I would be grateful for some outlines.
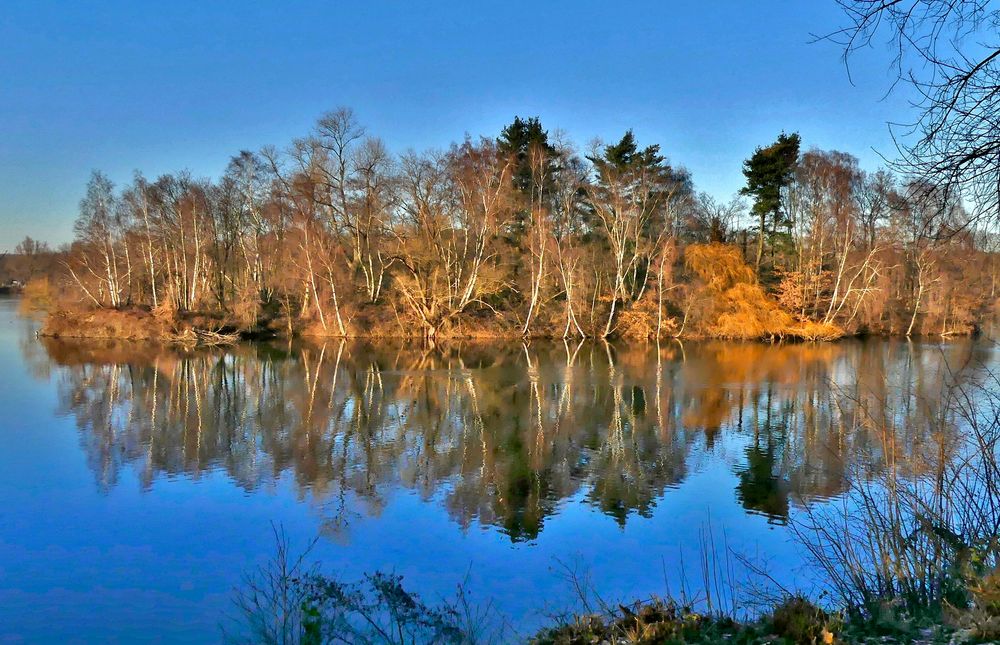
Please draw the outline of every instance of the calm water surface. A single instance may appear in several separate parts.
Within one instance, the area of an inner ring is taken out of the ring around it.
[[[848,476],[877,472],[890,454],[919,469],[921,451],[936,449],[932,430],[942,378],[960,365],[973,374],[998,363],[992,342],[910,343],[894,340],[777,346],[725,343],[606,346],[601,344],[461,345],[427,352],[414,344],[375,347],[349,343],[245,345],[226,351],[185,351],[135,344],[50,342],[34,338],[35,323],[17,316],[14,299],[0,304],[0,642],[218,641],[242,574],[274,554],[273,524],[282,525],[295,546],[320,537],[313,553],[327,571],[353,578],[377,569],[400,572],[408,586],[430,599],[448,595],[465,579],[475,600],[491,600],[523,631],[543,622],[542,611],[573,607],[574,596],[561,571],[564,565],[587,571],[605,598],[632,598],[679,588],[682,557],[692,567],[707,527],[730,548],[766,561],[776,579],[808,589],[811,577],[803,551],[792,541],[787,523],[810,504],[824,504],[843,494]],[[895,434],[855,428],[861,416],[895,426]]]

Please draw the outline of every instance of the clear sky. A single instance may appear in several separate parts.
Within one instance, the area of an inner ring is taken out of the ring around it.
[[[783,130],[800,132],[805,146],[849,151],[872,169],[893,149],[885,121],[906,119],[905,96],[883,98],[889,83],[888,52],[878,49],[854,60],[852,86],[834,43],[812,43],[811,34],[830,32],[844,21],[834,0],[599,2],[561,0],[526,2],[235,2],[5,1],[0,8],[0,251],[12,248],[25,234],[57,244],[69,241],[77,206],[91,170],[101,169],[120,185],[138,168],[149,176],[185,168],[198,176],[218,177],[232,154],[305,135],[319,114],[338,106],[351,106],[370,133],[382,137],[394,151],[445,146],[467,134],[495,136],[515,115],[540,117],[546,129],[564,129],[582,148],[596,136],[611,141],[632,127],[641,144],[659,143],[669,159],[690,169],[697,187],[725,199],[742,185],[741,160]]]

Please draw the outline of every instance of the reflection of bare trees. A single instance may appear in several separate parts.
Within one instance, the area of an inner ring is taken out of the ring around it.
[[[392,489],[404,488],[440,502],[463,528],[476,523],[498,526],[514,540],[533,539],[563,500],[578,495],[623,525],[632,514],[648,516],[668,487],[679,485],[698,462],[694,455],[715,451],[732,460],[737,498],[749,510],[783,521],[793,501],[830,497],[843,491],[849,464],[873,474],[890,462],[915,472],[950,445],[930,393],[947,365],[976,359],[974,344],[955,344],[943,350],[900,342],[773,345],[721,343],[651,347],[590,343],[534,346],[372,347],[335,342],[322,345],[243,345],[224,351],[182,352],[143,346],[65,344],[47,340],[48,356],[60,366],[60,412],[76,418],[87,459],[102,489],[113,487],[126,464],[136,469],[145,487],[158,476],[223,471],[248,491],[286,477],[320,507],[328,533],[338,534],[356,515],[379,513]]]

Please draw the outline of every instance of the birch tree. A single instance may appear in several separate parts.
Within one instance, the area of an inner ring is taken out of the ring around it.
[[[403,159],[401,180],[403,195],[400,221],[394,232],[397,242],[395,284],[409,310],[414,313],[428,337],[434,337],[459,314],[474,305],[493,310],[485,298],[501,288],[491,265],[495,259],[495,242],[511,212],[510,163],[497,154],[495,143],[483,138],[478,144],[468,140],[445,155],[408,155]]]
[[[609,248],[612,266],[609,297],[610,307],[601,335],[606,338],[614,332],[616,314],[619,308],[641,297],[648,279],[650,259],[661,250],[664,239],[672,234],[673,214],[668,203],[684,188],[686,177],[670,167],[659,153],[659,146],[652,145],[640,150],[631,131],[627,131],[619,143],[607,146],[588,157],[595,168],[595,181],[588,186],[588,202],[599,225],[599,229]]]

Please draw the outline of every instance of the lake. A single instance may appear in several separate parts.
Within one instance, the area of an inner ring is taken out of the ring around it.
[[[807,508],[839,500],[850,478],[876,474],[890,459],[919,472],[922,454],[940,448],[934,431],[942,382],[961,367],[965,379],[997,366],[997,351],[989,340],[917,341],[874,339],[822,344],[675,342],[655,346],[590,343],[456,343],[428,349],[418,343],[286,342],[191,350],[146,344],[55,341],[35,338],[36,322],[17,315],[17,300],[1,299],[0,312],[0,642],[218,641],[233,612],[233,591],[246,573],[275,555],[274,527],[283,528],[294,549],[318,539],[310,554],[326,571],[354,579],[374,570],[393,571],[428,600],[448,595],[463,581],[475,602],[491,602],[523,633],[543,623],[547,613],[579,607],[566,571],[575,571],[607,599],[632,599],[698,585],[697,560],[706,541],[764,563],[771,576],[786,586],[810,589],[815,575],[787,525]]]

